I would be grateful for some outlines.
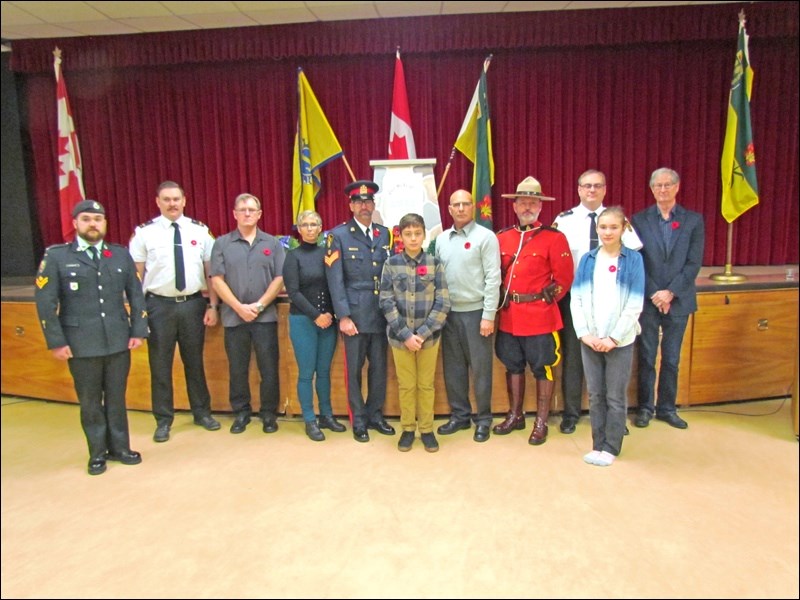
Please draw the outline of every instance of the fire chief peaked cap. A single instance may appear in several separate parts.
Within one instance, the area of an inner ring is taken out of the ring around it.
[[[375,182],[368,180],[359,180],[348,184],[345,188],[345,193],[348,197],[349,201],[363,200],[374,201],[374,194],[378,192],[379,187]]]

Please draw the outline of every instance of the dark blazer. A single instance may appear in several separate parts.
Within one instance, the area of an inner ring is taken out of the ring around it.
[[[325,259],[327,280],[335,315],[339,319],[350,317],[355,323],[360,333],[385,333],[386,321],[379,307],[379,295],[382,270],[390,251],[390,232],[385,226],[373,223],[371,227],[372,234],[369,240],[354,218],[347,222],[334,228],[327,237]]]
[[[92,357],[109,355],[127,350],[130,337],[146,338],[148,334],[146,306],[141,284],[133,261],[127,249],[120,245],[104,243],[100,255],[99,271],[86,251],[79,250],[77,242],[48,247],[37,272],[35,295],[38,314],[48,348],[52,349],[69,345],[74,357]],[[130,317],[125,306],[126,297],[131,309]]]
[[[695,279],[698,275],[703,260],[705,235],[703,217],[698,213],[687,209],[678,204],[673,207],[674,222],[678,224],[673,233],[672,248],[666,249],[660,229],[661,216],[657,204],[653,205],[632,216],[631,222],[643,244],[641,251],[643,255],[645,268],[645,294],[644,311],[657,310],[649,299],[657,290],[668,289],[676,296],[671,303],[670,314],[677,316],[685,316],[697,311]]]

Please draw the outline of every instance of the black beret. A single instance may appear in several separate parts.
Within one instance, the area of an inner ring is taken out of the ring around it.
[[[84,200],[75,205],[72,211],[72,217],[75,218],[81,213],[92,213],[105,215],[105,211],[102,205],[98,202],[94,200]]]

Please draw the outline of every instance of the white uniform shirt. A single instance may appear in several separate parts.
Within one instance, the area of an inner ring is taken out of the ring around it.
[[[558,215],[554,221],[554,226],[567,237],[574,262],[574,267],[576,271],[581,257],[589,251],[590,238],[589,236],[591,219],[589,215],[591,211],[583,205],[579,205]],[[631,226],[625,228],[622,237],[623,245],[634,250],[640,250],[643,244]],[[601,205],[594,211],[598,218],[606,208]]]
[[[150,292],[157,295],[172,297],[183,295],[190,295],[207,289],[204,262],[210,262],[214,239],[206,225],[182,215],[177,221],[180,229],[184,263],[186,287],[183,291],[178,291],[175,286],[174,229],[170,220],[163,216],[159,216],[137,227],[129,244],[129,251],[135,263],[145,263],[143,287],[145,293]]]

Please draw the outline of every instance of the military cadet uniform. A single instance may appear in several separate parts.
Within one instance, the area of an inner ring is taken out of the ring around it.
[[[371,223],[366,233],[363,226],[354,218],[332,230],[327,237],[325,261],[327,281],[336,318],[340,321],[349,316],[357,326],[358,334],[353,336],[343,335],[343,341],[345,354],[346,384],[354,436],[359,441],[368,441],[367,427],[391,436],[395,431],[384,421],[383,414],[386,393],[387,345],[386,321],[379,306],[380,279],[384,263],[390,252],[390,232],[385,226]],[[344,190],[350,200],[372,200],[379,187],[374,182],[361,180],[348,185]],[[368,373],[368,390],[366,403],[362,396],[362,370],[365,360],[369,360]]]
[[[559,302],[559,306],[564,326],[561,335],[563,355],[562,375],[561,379],[564,402],[561,429],[562,433],[572,433],[581,414],[582,388],[584,376],[581,354],[581,342],[575,334],[570,309],[571,296],[568,292]],[[590,230],[592,221],[589,215],[594,212],[597,218],[606,209],[602,204],[593,211],[581,204],[573,208],[562,212],[554,220],[553,226],[567,237],[576,271],[581,257],[590,250]],[[622,245],[638,251],[642,246],[642,242],[629,223],[622,235]]]
[[[156,441],[167,441],[174,418],[174,404],[172,370],[176,342],[178,344],[184,368],[188,397],[195,423],[209,429],[219,429],[220,425],[211,416],[211,400],[205,374],[203,358],[205,335],[204,315],[209,306],[202,293],[207,287],[204,263],[210,262],[214,239],[206,225],[183,215],[175,221],[180,228],[185,272],[185,289],[177,291],[174,246],[174,231],[171,220],[163,216],[159,216],[137,227],[129,243],[129,251],[135,262],[144,264],[144,277],[143,284],[149,317],[150,333],[148,348],[151,382],[152,410],[157,423]]]
[[[69,346],[72,354],[68,363],[80,405],[81,422],[89,447],[91,475],[104,472],[106,457],[130,464],[141,462],[141,455],[130,450],[129,433],[125,397],[130,364],[129,342],[131,338],[147,338],[148,324],[144,297],[134,263],[125,247],[103,241],[97,245],[98,256],[97,265],[87,250],[89,243],[77,237],[71,244],[59,244],[48,248],[40,264],[36,280],[35,298],[39,318],[48,348],[53,349]],[[83,201],[74,208],[73,217],[82,212],[105,214],[101,205],[93,201]],[[126,297],[130,307],[130,316],[125,306]]]
[[[567,239],[561,232],[537,222],[530,225],[510,227],[498,233],[501,258],[501,290],[496,354],[506,367],[510,409],[505,420],[494,427],[493,432],[503,435],[525,427],[523,407],[525,384],[525,365],[530,365],[537,383],[537,414],[536,423],[529,442],[535,445],[543,443],[547,435],[547,421],[554,384],[552,369],[559,361],[560,357],[558,330],[562,328],[562,321],[557,302],[568,292],[574,277],[574,267]],[[502,195],[506,197],[530,197],[542,200],[555,200],[541,195],[541,186],[534,178],[528,177],[518,186],[516,194]]]

